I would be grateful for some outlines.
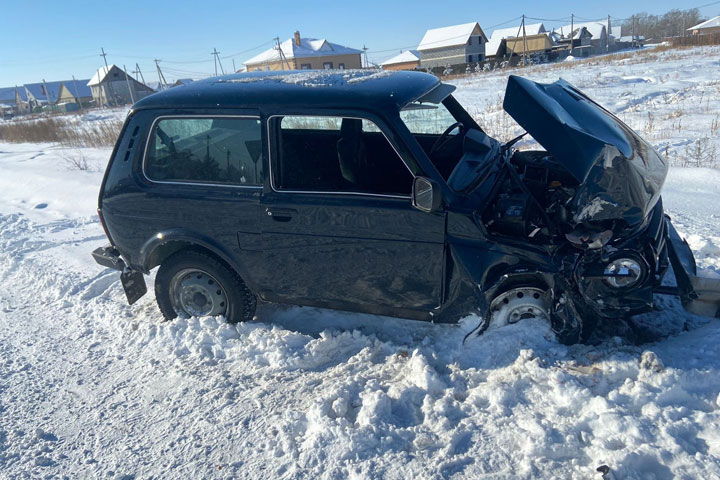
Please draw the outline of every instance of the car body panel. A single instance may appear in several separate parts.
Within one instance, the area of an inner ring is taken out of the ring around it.
[[[503,108],[564,166],[581,184],[572,201],[575,223],[623,220],[629,226],[639,227],[656,204],[668,170],[667,162],[649,144],[613,115],[563,80],[550,84],[540,84],[527,79],[510,75],[508,82]]]

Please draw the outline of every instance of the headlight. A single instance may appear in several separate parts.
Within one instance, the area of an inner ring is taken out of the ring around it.
[[[643,274],[643,267],[637,260],[630,258],[618,258],[608,263],[604,270],[604,275],[606,283],[615,288],[625,288],[630,287],[637,283],[641,278]]]

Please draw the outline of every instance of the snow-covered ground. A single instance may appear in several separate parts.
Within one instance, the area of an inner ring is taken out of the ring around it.
[[[212,318],[163,322],[151,292],[133,307],[127,306],[116,274],[93,263],[88,252],[106,242],[95,216],[97,190],[110,149],[69,150],[46,144],[0,144],[0,379],[0,478],[269,478],[386,479],[497,478],[599,478],[596,467],[607,464],[615,478],[720,478],[720,321],[688,315],[675,300],[658,297],[658,311],[639,320],[660,335],[656,342],[635,346],[621,336],[603,335],[597,345],[558,346],[544,322],[531,320],[492,330],[463,344],[462,338],[475,324],[473,317],[451,326],[287,306],[261,306],[256,321],[234,327]],[[542,81],[565,77],[644,133],[642,119],[653,113],[658,130],[690,142],[710,133],[704,105],[717,112],[720,63],[717,49],[700,56],[697,50],[644,62],[599,63],[578,71],[573,64],[522,72]],[[704,274],[720,276],[720,170],[672,168],[664,188],[664,202],[678,229],[688,238]],[[458,96],[490,130],[505,128],[497,107],[504,85],[504,76],[494,73],[459,82]],[[682,99],[683,129],[674,133],[665,118],[672,97]],[[88,171],[68,170],[68,155],[83,155],[91,167]]]

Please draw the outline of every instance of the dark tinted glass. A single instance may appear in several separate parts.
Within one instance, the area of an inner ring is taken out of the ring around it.
[[[260,119],[251,118],[240,118],[218,117],[194,118],[171,118],[158,121],[153,131],[148,149],[145,166],[146,174],[151,180],[240,185],[262,185],[263,169]]]

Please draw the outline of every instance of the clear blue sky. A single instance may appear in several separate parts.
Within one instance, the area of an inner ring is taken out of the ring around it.
[[[0,29],[0,86],[68,79],[74,74],[77,78],[89,78],[102,63],[100,48],[104,47],[109,62],[133,69],[137,61],[147,82],[158,80],[152,58],[159,58],[167,79],[204,76],[214,71],[212,48],[219,50],[226,71],[231,70],[233,58],[239,68],[244,60],[271,46],[273,37],[290,38],[297,28],[304,37],[325,38],[333,42],[356,48],[368,46],[370,61],[380,61],[418,43],[427,28],[478,21],[489,37],[493,26],[525,14],[531,17],[554,19],[568,17],[572,13],[582,18],[595,19],[610,15],[616,18],[623,18],[642,11],[658,15],[674,8],[683,9],[713,1],[684,2],[665,0],[608,0],[604,2],[569,2],[446,0],[399,2],[372,0],[354,1],[342,0],[315,2],[308,0],[236,1],[195,0],[191,2],[158,0],[106,2],[73,0],[34,1],[2,0],[2,22]],[[720,3],[700,10],[706,16],[720,15]],[[558,26],[564,22],[545,22],[547,26]]]

